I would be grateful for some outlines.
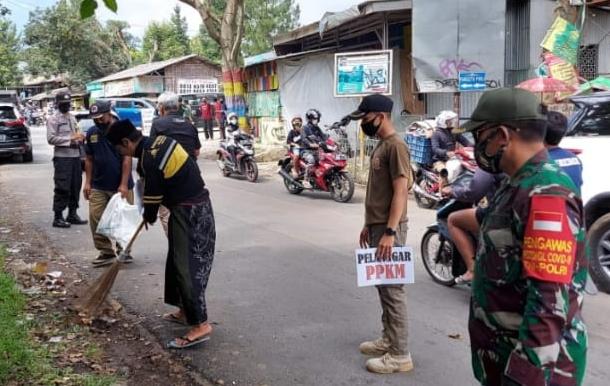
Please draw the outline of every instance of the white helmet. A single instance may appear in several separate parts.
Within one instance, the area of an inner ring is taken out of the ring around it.
[[[458,115],[453,111],[449,110],[445,110],[440,112],[435,121],[436,127],[441,128],[448,128],[447,126],[447,122],[458,118]]]
[[[238,119],[238,117],[236,113],[234,112],[232,112],[227,115],[227,120],[232,120],[230,119],[234,118]]]

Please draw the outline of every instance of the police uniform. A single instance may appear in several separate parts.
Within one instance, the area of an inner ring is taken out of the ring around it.
[[[54,167],[54,189],[53,210],[55,214],[54,226],[67,227],[71,224],[83,224],[87,222],[79,219],[76,211],[79,206],[79,197],[82,181],[81,148],[83,142],[71,140],[72,134],[79,132],[78,125],[74,117],[67,112],[63,113],[59,110],[47,120],[47,142],[54,147],[53,163]],[[66,93],[61,93],[56,96],[56,103],[61,104],[69,104],[71,97]],[[63,211],[69,207],[67,222],[63,220]]]
[[[578,189],[573,182],[549,156],[543,148],[509,178],[493,197],[480,227],[479,242],[476,258],[470,308],[469,325],[473,371],[476,378],[483,385],[571,386],[582,385],[586,366],[587,334],[581,313],[588,266],[585,250],[584,210]],[[522,90],[502,89],[484,94],[472,115],[476,125],[492,122],[514,121],[512,117],[494,120],[493,116],[515,115],[524,120],[536,115],[536,97]]]

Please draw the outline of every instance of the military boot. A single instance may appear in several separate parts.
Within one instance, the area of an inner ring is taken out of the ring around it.
[[[414,366],[410,354],[400,356],[388,353],[378,358],[371,358],[366,363],[366,369],[371,372],[381,374],[388,374],[398,372],[407,372],[413,370]]]
[[[71,224],[65,220],[64,220],[62,212],[55,212],[54,219],[52,225],[53,227],[62,228],[68,228],[72,225]]]
[[[84,225],[88,223],[88,221],[86,220],[81,219],[78,215],[76,211],[76,209],[70,209],[69,213],[66,219],[66,221],[72,224],[77,225]]]

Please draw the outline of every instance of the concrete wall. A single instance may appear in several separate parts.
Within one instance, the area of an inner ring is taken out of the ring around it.
[[[599,44],[598,59],[598,73],[601,75],[610,75],[610,12],[599,9],[589,9],[587,13],[584,31],[583,32],[582,45],[586,45]]]

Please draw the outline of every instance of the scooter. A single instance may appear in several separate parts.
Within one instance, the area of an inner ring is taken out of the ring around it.
[[[229,177],[232,174],[244,175],[249,182],[256,182],[258,175],[258,167],[254,157],[253,137],[244,133],[239,133],[235,139],[236,146],[235,155],[235,160],[228,149],[227,141],[220,141],[220,147],[217,151],[217,164],[222,173],[225,177]]]
[[[421,255],[425,269],[435,282],[450,287],[456,284],[455,279],[465,273],[467,269],[460,254],[450,236],[448,226],[448,218],[451,213],[465,209],[472,208],[474,204],[446,198],[440,201],[440,206],[437,212],[437,221],[428,227],[421,240]],[[457,178],[452,185],[464,185],[469,184],[473,177],[473,173],[467,172]]]
[[[350,173],[345,170],[347,166],[347,156],[338,150],[335,142],[332,138],[328,137],[325,142],[320,143],[319,149],[313,151],[318,151],[318,162],[313,166],[309,166],[310,169],[308,173],[303,172],[296,178],[292,175],[293,161],[290,150],[283,159],[278,162],[279,169],[278,173],[282,176],[285,188],[292,194],[301,194],[304,190],[329,192],[334,201],[344,203],[350,201],[354,193],[355,187],[354,179]],[[300,170],[304,171],[307,170],[308,164],[300,157]]]
[[[427,165],[415,163],[411,163],[415,183],[413,187],[414,196],[418,206],[428,209],[436,208],[443,199],[441,192],[441,179],[445,179],[449,184],[453,183],[456,179],[464,173],[473,173],[476,168],[476,163],[473,155],[472,148],[459,148],[454,151],[455,155],[446,162],[446,167],[440,173],[433,169],[432,165]]]

